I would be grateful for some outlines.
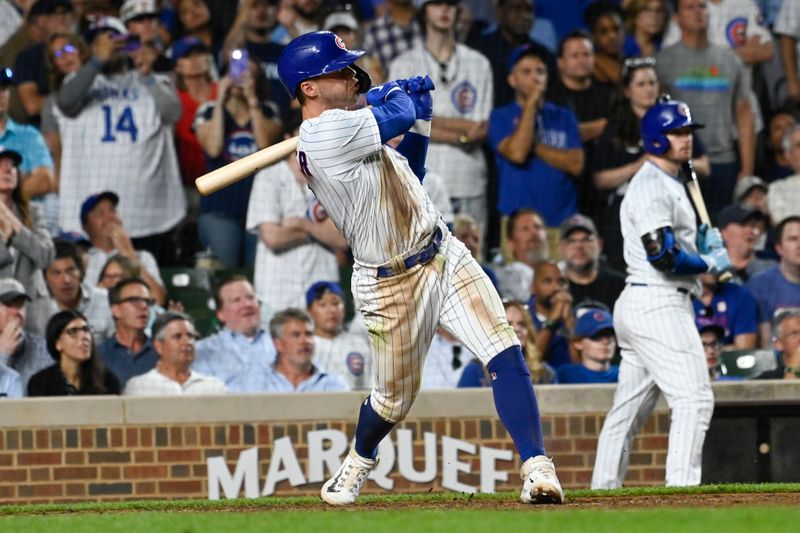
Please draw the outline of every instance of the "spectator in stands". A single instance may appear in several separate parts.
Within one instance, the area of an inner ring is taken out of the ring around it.
[[[11,89],[16,80],[16,74],[10,69],[0,68],[0,145],[17,152],[21,158],[21,164],[18,163],[18,178],[20,182],[21,192],[26,198],[33,198],[53,190],[54,168],[53,160],[41,134],[35,127],[17,123],[10,117]]]
[[[773,223],[777,224],[788,216],[800,214],[800,124],[790,127],[783,137],[782,145],[786,159],[795,173],[791,176],[771,182],[769,186],[768,199],[769,210]]]
[[[616,349],[616,342],[612,316],[608,311],[598,308],[588,308],[577,318],[570,341],[580,360],[580,364],[568,364],[561,366],[557,369],[558,384],[601,383],[616,383],[618,378],[619,366],[610,364]]]
[[[722,342],[724,335],[724,329],[720,326],[714,323],[707,323],[698,320],[697,325],[707,362],[709,374],[712,381],[720,379],[720,359],[722,351]]]
[[[153,345],[158,355],[158,360],[154,367],[148,372],[130,379],[124,389],[124,395],[139,396],[170,395],[208,395],[223,394],[227,392],[224,383],[217,378],[203,375],[190,369],[195,357],[195,345],[198,335],[190,317],[182,313],[168,311],[159,316],[153,325]]]
[[[118,213],[132,239],[134,247],[150,251],[162,267],[171,265],[176,255],[172,235],[173,229],[184,216],[186,207],[173,141],[172,126],[181,115],[180,103],[169,79],[162,75],[154,75],[146,62],[140,62],[135,70],[130,70],[121,37],[126,31],[119,20],[106,17],[95,21],[87,34],[94,56],[64,83],[58,95],[56,113],[62,142],[60,223],[63,229],[69,231],[78,229],[80,208],[87,191],[113,190],[122,200]]]
[[[47,53],[46,45],[53,34],[70,32],[75,21],[73,6],[71,0],[39,0],[35,9],[38,15],[37,23],[40,30],[36,43],[20,51],[14,64],[17,92],[29,122],[38,125],[45,98],[49,91],[48,76],[49,72],[45,60]]]
[[[369,390],[373,384],[373,363],[371,357],[369,342],[361,335],[344,330],[345,309],[344,304],[344,294],[340,285],[331,281],[318,281],[311,285],[306,292],[306,309],[314,323],[314,364],[320,371],[339,375],[345,378],[351,390]]]
[[[120,384],[113,372],[104,367],[93,340],[92,329],[84,315],[77,310],[65,310],[57,313],[50,318],[46,328],[47,350],[57,363],[35,374],[28,383],[28,396],[60,396],[120,394]]]
[[[499,181],[498,210],[507,216],[523,208],[533,208],[540,214],[548,227],[555,228],[577,210],[575,189],[572,176],[579,176],[583,168],[584,155],[578,130],[577,119],[572,111],[545,100],[548,75],[545,60],[535,48],[525,45],[513,51],[508,64],[508,81],[515,93],[515,101],[492,111],[489,121],[489,142],[495,153]]]
[[[221,331],[198,342],[196,359],[192,367],[196,371],[206,375],[213,376],[224,382],[229,392],[236,393],[252,393],[265,391],[265,378],[275,360],[275,348],[269,334],[260,325],[260,305],[252,285],[244,276],[234,275],[220,283],[215,289],[216,317],[223,325]]]
[[[555,262],[543,261],[536,265],[531,291],[532,295],[527,302],[530,314],[536,328],[536,346],[543,355],[543,359],[555,369],[571,362],[570,353],[567,338],[574,326],[573,301],[568,289],[568,282]]]
[[[314,340],[311,317],[303,311],[295,308],[289,308],[275,314],[270,322],[270,331],[278,357],[266,377],[266,392],[323,392],[348,390],[347,382],[340,375],[323,372],[312,363],[314,356]]]
[[[289,101],[288,94],[282,85],[277,73],[277,60],[285,45],[288,41],[281,43],[274,40],[273,35],[275,31],[285,32],[284,28],[278,26],[277,18],[278,8],[278,2],[266,0],[247,0],[240,3],[236,18],[225,40],[223,56],[228,58],[234,49],[241,48],[247,49],[252,60],[259,64],[269,82],[269,99],[279,106],[281,117],[289,110]]]
[[[666,0],[630,0],[625,6],[625,29],[626,35],[623,46],[623,53],[625,57],[654,57],[661,47],[662,40],[669,21],[669,7]]]
[[[755,275],[747,282],[746,287],[756,299],[759,307],[759,330],[762,346],[767,348],[772,337],[772,330],[771,323],[777,312],[784,308],[800,306],[800,216],[790,216],[780,222],[776,228],[776,250],[780,258],[779,264]]]
[[[367,24],[364,31],[364,49],[376,54],[383,67],[384,72],[388,72],[390,63],[400,54],[414,47],[423,40],[421,27],[416,18],[415,0],[387,0],[385,4],[385,13]]]
[[[24,330],[27,313],[26,307],[30,299],[21,283],[13,278],[0,278],[0,368],[9,368],[19,374],[23,392],[27,390],[27,383],[32,376],[52,364],[52,360],[47,351],[45,339],[41,336]]]
[[[4,365],[0,364],[0,398],[20,398],[24,396],[24,391],[19,373],[12,369]]]
[[[115,255],[108,258],[101,270],[98,277],[96,285],[107,290],[111,289],[119,282],[127,278],[131,278],[140,277],[141,271],[140,265],[121,255]],[[91,284],[91,278],[87,281]]]
[[[762,212],[767,218],[763,221],[766,223],[769,217],[768,194],[769,187],[762,179],[757,176],[746,176],[737,181],[734,193],[734,202],[751,209]],[[757,244],[755,248],[759,249],[763,247]]]
[[[791,176],[795,172],[788,160],[783,145],[783,140],[787,132],[797,123],[796,114],[790,107],[784,107],[776,111],[770,118],[764,145],[765,150],[764,159],[759,170],[760,174],[768,183]]]
[[[119,198],[114,192],[106,191],[88,196],[81,206],[81,224],[92,245],[89,250],[85,276],[90,284],[99,279],[99,274],[109,257],[122,255],[140,267],[140,275],[148,285],[150,295],[158,304],[163,305],[166,301],[166,293],[156,260],[147,250],[135,250],[130,237],[117,213]]]
[[[600,234],[603,238],[605,252],[611,267],[622,272],[626,268],[623,257],[623,244],[619,220],[620,206],[629,182],[645,161],[645,153],[641,141],[639,122],[646,111],[655,104],[660,91],[660,87],[653,58],[626,58],[623,63],[621,75],[621,92],[613,99],[609,121],[596,145],[591,169],[595,187],[601,191],[609,191],[609,197],[604,203],[607,207],[605,216],[595,218],[601,225]],[[693,163],[699,176],[705,177],[709,175],[710,165],[697,136],[693,133]]]
[[[541,43],[532,40],[529,34],[535,20],[534,4],[533,0],[497,0],[495,4],[497,27],[491,27],[468,42],[469,45],[484,54],[490,61],[493,77],[494,108],[506,105],[515,100],[514,89],[509,85],[508,76],[508,68],[509,60],[514,49],[523,45],[527,45],[538,52],[546,65],[548,73],[556,73],[555,59],[552,53]],[[553,81],[551,76],[547,82]]]
[[[424,41],[396,57],[390,65],[388,79],[409,78],[420,74],[421,69],[434,80],[437,96],[433,102],[433,120],[431,126],[431,137],[426,166],[437,174],[448,177],[446,185],[451,197],[454,214],[470,214],[481,229],[486,228],[487,217],[486,190],[488,175],[487,161],[480,146],[487,138],[487,124],[493,103],[493,92],[490,63],[483,55],[456,40],[456,26],[459,10],[459,0],[418,1],[424,28]]]
[[[701,180],[701,188],[712,217],[731,201],[736,181],[740,177],[754,174],[755,134],[754,112],[750,100],[751,91],[747,74],[741,61],[731,50],[710,43],[708,34],[709,20],[706,0],[678,0],[675,19],[681,30],[680,43],[664,47],[658,54],[656,68],[664,90],[675,98],[687,103],[697,119],[705,124],[705,129],[699,130],[699,135],[710,157],[712,180]],[[738,132],[738,161],[735,137]]]
[[[206,172],[205,155],[192,128],[196,113],[201,104],[217,99],[217,84],[212,80],[211,71],[213,64],[209,48],[196,37],[185,37],[174,44],[172,48],[172,59],[175,65],[176,83],[178,95],[182,106],[182,114],[175,126],[175,143],[183,181],[186,186],[187,194],[190,198],[196,196],[194,180]]]
[[[798,73],[800,66],[797,50],[798,42],[800,42],[800,3],[784,0],[774,26],[774,33],[780,36],[780,46],[787,87],[786,92],[788,100],[796,105],[800,103],[800,77]]]
[[[569,290],[575,307],[580,307],[588,300],[604,304],[608,309],[612,309],[617,298],[625,285],[625,280],[621,273],[600,266],[600,257],[603,245],[593,221],[584,215],[576,214],[565,221],[560,230],[560,256],[564,261],[564,274],[569,284]]]
[[[775,327],[774,345],[778,358],[778,365],[775,370],[763,372],[757,379],[800,379],[800,308],[787,308],[777,314],[774,319]]]
[[[54,260],[44,269],[44,276],[49,294],[34,300],[29,307],[26,329],[36,334],[44,334],[49,318],[61,310],[79,311],[84,314],[91,326],[96,346],[102,344],[113,332],[113,323],[106,291],[89,282],[84,282],[84,266],[76,246],[71,242],[56,239]]]
[[[620,81],[620,75],[623,57],[623,49],[624,35],[622,17],[622,11],[618,5],[604,0],[589,5],[583,13],[584,21],[590,32],[595,50],[593,76],[598,81],[618,85]]]
[[[728,251],[732,267],[733,281],[738,284],[743,285],[754,275],[773,266],[775,262],[757,257],[756,248],[767,226],[768,221],[765,214],[760,211],[742,204],[733,204],[722,210],[718,218],[718,226],[724,239],[725,245]]]
[[[133,377],[146,373],[155,366],[159,357],[145,331],[149,323],[151,307],[155,304],[147,284],[143,278],[125,278],[110,289],[108,296],[116,332],[102,344],[99,351],[104,363],[118,378],[122,388]]]
[[[53,258],[53,245],[38,205],[29,203],[21,190],[19,169],[22,159],[18,151],[0,145],[0,277],[13,277],[20,281],[27,289],[29,297],[37,297],[45,294],[43,281],[39,270],[49,265]]]
[[[505,228],[506,232],[506,246],[509,258],[504,265],[497,268],[496,273],[499,284],[499,293],[503,298],[525,301],[529,298],[533,281],[535,265],[541,261],[549,259],[549,245],[547,231],[542,218],[536,210],[523,208],[509,215]]]
[[[286,159],[259,172],[251,193],[247,214],[247,228],[258,235],[255,269],[255,286],[258,298],[262,303],[262,324],[268,323],[272,315],[278,311],[290,307],[301,308],[305,306],[305,293],[310,284],[319,279],[338,281],[339,273],[335,250],[346,250],[347,243],[308,187],[294,155],[289,155]],[[297,134],[302,119],[298,110],[287,115],[284,127],[284,139]]]
[[[725,282],[720,282],[715,274],[701,274],[699,278],[702,286],[701,295],[693,299],[696,322],[703,325],[716,325],[723,329],[719,340],[725,350],[738,349],[749,349],[758,347],[758,307],[755,299],[747,289],[735,283]]]
[[[454,218],[452,226],[453,235],[464,244],[471,254],[480,264],[494,286],[499,289],[499,283],[496,275],[494,271],[483,259],[481,233],[474,219],[467,215],[459,215]]]
[[[234,67],[237,63],[231,62],[229,72],[219,81],[216,101],[207,101],[198,108],[193,127],[200,145],[206,154],[207,170],[210,171],[247,156],[274,143],[279,138],[281,129],[277,107],[266,99],[267,94],[266,79],[258,66],[243,55],[239,59],[244,66]],[[253,264],[256,252],[257,237],[246,230],[246,211],[253,183],[251,176],[201,199],[198,220],[199,237],[202,244],[210,249],[220,262],[223,268],[231,268]]]
[[[138,37],[142,47],[135,54],[155,54],[152,68],[154,72],[171,72],[174,64],[164,54],[168,42],[165,42],[166,30],[162,28],[159,18],[160,12],[157,0],[125,0],[120,9],[120,18],[130,35]]]

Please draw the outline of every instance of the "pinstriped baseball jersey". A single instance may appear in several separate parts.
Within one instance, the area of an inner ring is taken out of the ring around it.
[[[60,211],[59,223],[64,231],[81,230],[80,207],[87,195],[106,190],[116,192],[121,200],[117,210],[132,238],[165,232],[175,226],[185,216],[186,202],[181,182],[171,127],[163,122],[149,93],[138,72],[133,71],[109,77],[98,73],[92,84],[86,104],[77,117],[69,118],[54,106],[62,141]],[[157,78],[159,83],[169,83],[163,78]]]
[[[430,238],[440,216],[404,157],[394,150],[381,144],[379,129],[371,109],[366,108],[357,111],[329,110],[314,118],[304,121],[301,127],[297,153],[298,163],[306,176],[307,182],[351,247],[355,260],[364,265],[379,265],[424,243]]]
[[[620,222],[624,242],[623,251],[628,273],[626,281],[630,283],[642,283],[684,288],[693,292],[699,291],[699,283],[695,275],[679,275],[666,273],[656,269],[648,260],[641,237],[649,232],[668,226],[672,227],[678,246],[689,253],[696,254],[696,218],[690,201],[682,183],[666,173],[649,160],[632,179],[620,208]]]

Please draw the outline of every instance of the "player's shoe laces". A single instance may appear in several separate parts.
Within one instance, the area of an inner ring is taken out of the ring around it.
[[[547,456],[536,456],[525,461],[520,470],[521,477],[524,481],[520,498],[523,503],[537,504],[541,503],[560,504],[564,502],[564,494],[556,474],[553,462]]]
[[[352,449],[345,458],[341,466],[334,476],[324,484],[321,490],[321,498],[327,503],[333,505],[348,505],[354,503],[358,496],[361,489],[371,470],[376,466],[378,461],[361,457]]]

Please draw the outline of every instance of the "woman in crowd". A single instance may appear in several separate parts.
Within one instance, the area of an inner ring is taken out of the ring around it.
[[[532,321],[527,305],[517,300],[510,300],[504,302],[508,322],[513,328],[520,342],[523,354],[531,374],[531,380],[533,384],[550,384],[555,383],[556,374],[553,368],[543,361],[542,355],[535,343],[535,327]],[[491,382],[485,368],[478,359],[474,359],[466,366],[458,383],[458,387],[469,387],[490,386]]]
[[[660,92],[660,87],[655,69],[655,60],[651,58],[629,58],[624,61],[621,76],[622,91],[612,104],[609,121],[597,144],[593,161],[593,174],[595,187],[599,190],[611,192],[608,199],[608,211],[600,228],[604,241],[604,251],[611,267],[623,271],[625,267],[622,255],[622,238],[619,223],[619,209],[629,181],[645,161],[645,153],[641,143],[639,124],[641,118],[649,108],[655,104]],[[694,166],[699,176],[707,176],[710,172],[710,164],[696,134],[694,140]]]
[[[103,394],[120,394],[119,382],[115,375],[104,367],[94,345],[91,329],[83,314],[75,310],[59,312],[50,318],[46,330],[46,340],[48,351],[57,363],[33,375],[28,384],[28,396],[98,395]]]
[[[621,12],[618,6],[605,1],[601,1],[592,4],[585,10],[583,16],[592,37],[595,55],[593,75],[599,81],[608,83],[619,84],[623,55],[623,42],[624,36]]]
[[[631,0],[626,7],[625,27],[626,35],[623,47],[623,53],[625,57],[654,57],[659,49],[669,21],[669,13],[666,0]]]
[[[267,100],[267,82],[260,68],[252,61],[247,61],[243,67],[235,67],[232,61],[230,71],[219,81],[216,100],[207,102],[199,108],[194,121],[194,128],[197,138],[207,157],[207,171],[212,170],[251,154],[276,142],[281,135],[281,123],[275,119],[278,110],[273,103]],[[245,229],[247,208],[253,180],[251,176],[201,199],[198,220],[198,233],[202,244],[210,249],[224,268],[254,265],[257,236]]]

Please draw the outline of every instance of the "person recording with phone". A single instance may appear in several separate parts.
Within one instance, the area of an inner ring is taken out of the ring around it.
[[[268,93],[267,82],[260,68],[250,60],[246,49],[234,49],[230,55],[227,74],[218,82],[216,99],[202,104],[196,113],[193,127],[199,143],[206,155],[207,171],[211,171],[269,146],[280,139],[281,129],[277,106],[265,97]],[[201,199],[198,220],[199,237],[202,244],[210,249],[224,268],[253,265],[258,237],[246,230],[246,213],[253,180],[251,176]]]

